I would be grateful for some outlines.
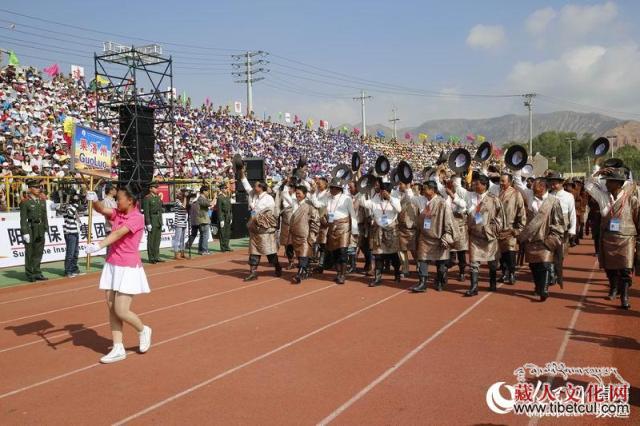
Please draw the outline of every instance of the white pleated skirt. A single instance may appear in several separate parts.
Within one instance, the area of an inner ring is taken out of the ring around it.
[[[142,266],[134,267],[117,266],[109,263],[105,263],[100,279],[99,289],[104,290],[109,290],[116,291],[121,293],[133,295],[145,293],[149,293],[150,289],[145,272]]]

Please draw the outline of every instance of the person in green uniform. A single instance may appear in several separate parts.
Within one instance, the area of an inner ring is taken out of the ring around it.
[[[222,252],[231,251],[229,244],[231,232],[232,217],[231,194],[229,183],[223,183],[219,185],[220,193],[218,194],[216,206],[217,207],[219,231],[220,245],[220,249]]]
[[[143,201],[143,208],[146,228],[148,232],[147,245],[148,261],[153,264],[165,261],[160,259],[160,248],[162,228],[162,218],[163,204],[158,192],[158,182],[152,182],[149,188],[149,192]]]
[[[48,222],[46,206],[46,202],[40,199],[41,183],[35,180],[29,180],[27,183],[29,191],[27,199],[20,204],[20,211],[21,233],[25,246],[25,272],[28,282],[43,281],[48,279],[42,275],[40,267],[41,262],[45,245],[45,235],[48,229]]]

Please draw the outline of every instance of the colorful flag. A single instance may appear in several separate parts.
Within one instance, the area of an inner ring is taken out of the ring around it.
[[[52,64],[51,66],[43,68],[43,71],[51,77],[53,77],[60,73],[59,67],[58,64]]]
[[[481,143],[486,141],[486,137],[482,135],[478,134],[477,136],[476,134],[476,141]]]
[[[419,139],[423,141],[427,140],[428,138],[428,134],[424,133],[419,133]]]
[[[444,135],[442,134],[438,134],[435,136],[435,140],[438,141],[444,141],[445,139]]]
[[[411,133],[410,132],[406,132],[404,136],[404,137],[406,140],[410,140],[412,137]]]
[[[300,118],[296,115],[294,115],[294,123],[296,123],[296,124],[301,122]]]
[[[476,141],[475,140],[475,136],[471,133],[468,133],[466,136],[466,140],[472,142]]]
[[[76,65],[71,65],[71,72],[72,78],[76,81],[83,79],[84,79],[85,75],[84,67]]]
[[[234,104],[234,110],[236,114],[240,114],[242,111],[242,105],[240,101],[235,101]]]
[[[312,128],[314,123],[312,119],[308,119],[306,125],[307,129],[311,129]]]
[[[283,117],[283,113],[282,112],[278,112],[278,120],[281,121],[282,121]]]
[[[102,86],[103,85],[107,85],[109,82],[110,81],[106,78],[100,75],[99,74],[96,78],[97,83]]]
[[[360,130],[359,128],[355,128],[354,127],[353,132],[356,136],[360,134]]]
[[[376,135],[379,138],[384,138],[385,136],[385,135],[384,131],[380,130],[377,130]]]
[[[18,66],[20,65],[20,62],[14,51],[9,51],[9,65]]]
[[[209,97],[207,97],[205,101],[205,104],[207,107],[211,105],[211,102]]]

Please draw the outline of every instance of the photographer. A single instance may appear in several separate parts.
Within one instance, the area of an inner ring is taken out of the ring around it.
[[[173,241],[174,258],[177,260],[185,259],[185,236],[187,228],[187,204],[189,199],[192,195],[187,189],[183,188],[177,193],[175,203],[174,201],[171,211],[175,214],[174,219],[175,231]]]

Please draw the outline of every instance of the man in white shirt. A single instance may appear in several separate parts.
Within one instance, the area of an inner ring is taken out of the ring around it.
[[[453,213],[453,225],[456,229],[456,238],[450,249],[450,259],[448,267],[451,268],[457,261],[459,273],[458,280],[462,283],[464,282],[465,270],[467,265],[466,256],[469,248],[469,244],[467,222],[467,209],[465,199],[457,194],[455,190],[456,185],[462,186],[461,178],[456,177],[451,179],[445,179],[444,186],[438,181],[438,191],[450,206]],[[457,179],[457,184],[453,182]]]
[[[328,189],[328,182],[326,178],[320,176],[312,185],[313,192],[309,198],[311,202],[318,210],[320,221],[320,228],[317,237],[316,245],[314,251],[318,264],[315,272],[322,273],[325,268],[329,266],[327,262],[325,262],[326,258],[325,250],[327,241],[327,236],[328,224],[326,220],[326,213],[327,203],[330,196],[330,193]]]
[[[326,208],[327,234],[326,251],[330,256],[333,263],[336,266],[337,274],[335,281],[339,284],[344,284],[348,257],[348,248],[350,244],[352,235],[358,235],[358,224],[351,197],[344,193],[342,180],[339,178],[333,178],[330,184],[330,196],[327,202]]]
[[[382,270],[386,259],[393,265],[395,274],[395,282],[399,283],[401,279],[400,264],[398,253],[399,246],[397,225],[398,221],[398,216],[401,211],[401,204],[399,199],[391,196],[391,184],[387,182],[380,182],[380,192],[374,195],[372,199],[368,200],[361,194],[359,198],[362,206],[370,210],[374,219],[372,225],[370,240],[371,249],[375,259],[375,269],[374,280],[368,285],[371,287],[379,286],[382,281]]]
[[[282,269],[278,261],[275,231],[276,232],[277,219],[274,213],[275,209],[275,202],[272,196],[267,193],[268,187],[264,182],[256,182],[253,189],[246,177],[245,170],[241,168],[240,172],[241,182],[248,195],[248,199],[250,212],[250,218],[247,226],[249,231],[250,240],[249,251],[249,259],[250,273],[243,281],[251,281],[257,279],[257,268],[260,261],[261,255],[266,255],[269,263],[273,265],[275,269],[275,275],[279,278],[282,274]]]
[[[572,194],[564,190],[563,184],[564,179],[559,172],[552,171],[548,171],[546,177],[549,183],[550,190],[550,194],[555,196],[559,200],[562,210],[565,226],[565,233],[562,244],[556,251],[554,263],[554,282],[562,286],[563,282],[563,261],[568,252],[570,239],[574,237],[576,233],[576,221],[575,198]]]

